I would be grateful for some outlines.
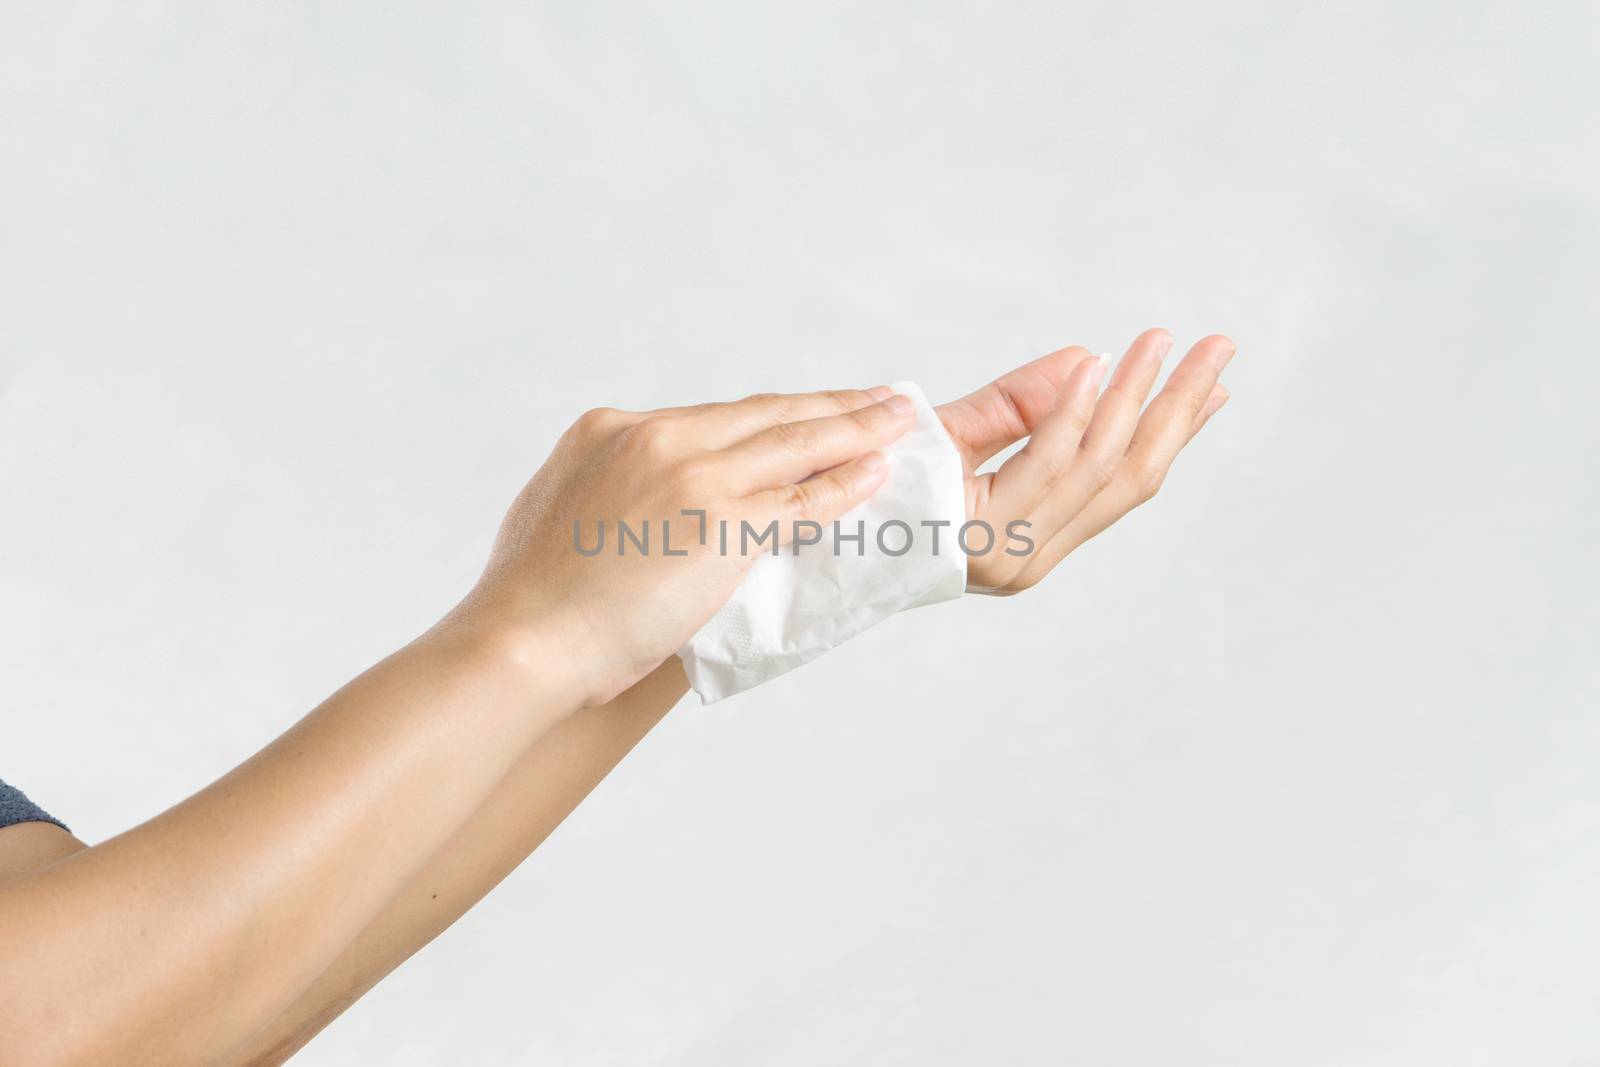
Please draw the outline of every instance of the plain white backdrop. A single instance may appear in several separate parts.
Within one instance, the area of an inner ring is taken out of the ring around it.
[[[1017,600],[968,599],[902,615],[799,672],[706,711],[687,700],[513,878],[307,1049],[304,1064],[822,1065],[829,1064],[1579,1065],[1600,1063],[1600,722],[1596,722],[1596,334],[1596,8],[1575,3],[563,4],[55,3],[0,8],[0,773],[96,842],[155,813],[242,760],[349,677],[429,625],[475,577],[504,507],[578,412],[913,378],[938,402],[1068,342],[1115,351],[1145,325],[1234,336],[1233,400],[1178,463],[1164,493]]]

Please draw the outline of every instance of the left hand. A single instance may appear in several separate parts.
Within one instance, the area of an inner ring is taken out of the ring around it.
[[[968,519],[986,521],[997,535],[989,553],[968,556],[968,591],[1002,595],[1018,593],[1038,583],[1067,554],[1155,495],[1176,456],[1230,396],[1217,380],[1236,348],[1224,335],[1207,336],[1190,350],[1149,405],[1144,405],[1173,340],[1165,330],[1150,328],[1133,341],[1102,393],[1097,392],[1106,370],[1101,360],[1079,347],[1066,348],[1022,366],[964,398],[936,409],[964,458]],[[1035,542],[1032,554],[1008,556],[1007,524],[1020,519],[1031,523],[1024,533]],[[1025,436],[1029,442],[993,473],[977,474],[978,466]]]

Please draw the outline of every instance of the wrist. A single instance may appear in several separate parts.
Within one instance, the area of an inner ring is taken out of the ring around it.
[[[594,693],[559,623],[552,619],[531,620],[485,609],[480,605],[464,602],[431,631],[429,636],[450,642],[459,654],[470,659],[479,669],[491,673],[504,688],[557,717],[564,717],[594,702]]]

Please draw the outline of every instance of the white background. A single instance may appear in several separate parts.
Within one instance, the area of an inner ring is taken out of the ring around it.
[[[686,701],[514,877],[311,1046],[305,1064],[856,1064],[1579,1065],[1600,1063],[1600,721],[1596,722],[1596,138],[1596,8],[1582,3],[863,5],[51,3],[0,7],[0,770],[93,842],[147,817],[228,769],[361,668],[428,626],[475,577],[503,508],[578,412],[914,377],[939,401],[1063,343],[1117,350],[1145,325],[1236,337],[1232,402],[1180,461],[1161,498],[1086,548],[1028,597],[949,603],[895,619],[800,672],[706,711]]]

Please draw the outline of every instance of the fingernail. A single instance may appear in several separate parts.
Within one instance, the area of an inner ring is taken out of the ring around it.
[[[1090,383],[1093,388],[1097,389],[1105,377],[1109,366],[1110,358],[1109,354],[1103,353],[1096,357],[1095,366],[1090,373]]]
[[[1158,359],[1164,359],[1170,352],[1173,346],[1173,337],[1169,334],[1165,334],[1156,342],[1155,351]]]
[[[915,405],[911,398],[903,394],[896,394],[888,398],[885,403],[894,414],[903,417],[914,413]]]
[[[882,401],[893,395],[893,391],[889,386],[881,385],[866,390],[867,394],[877,401]]]
[[[886,458],[882,452],[871,452],[860,458],[860,466],[863,474],[875,474],[886,467]]]

